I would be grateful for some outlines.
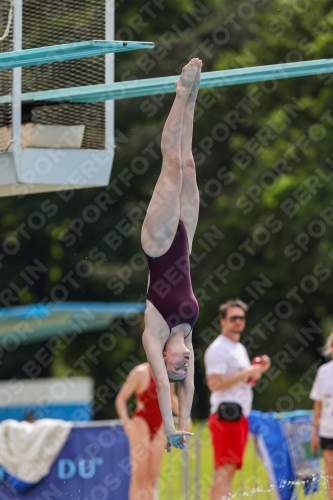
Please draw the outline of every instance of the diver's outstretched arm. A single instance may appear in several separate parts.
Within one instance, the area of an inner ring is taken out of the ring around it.
[[[147,358],[153,373],[156,384],[159,404],[163,420],[166,435],[168,443],[177,448],[186,448],[182,438],[187,435],[193,435],[193,434],[184,430],[176,430],[174,426],[171,402],[170,385],[162,353],[163,347],[161,340],[145,329],[143,336],[143,345],[146,352]],[[169,452],[171,449],[167,448]]]
[[[178,430],[186,430],[192,406],[194,391],[194,356],[192,342],[192,332],[185,340],[185,345],[190,351],[190,362],[186,376],[180,383],[178,393],[179,409],[178,426]]]

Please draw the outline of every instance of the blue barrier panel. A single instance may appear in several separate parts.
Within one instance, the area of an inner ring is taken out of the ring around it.
[[[121,425],[111,427],[107,426],[95,427],[81,427],[73,428],[66,443],[51,469],[49,475],[23,493],[15,493],[15,481],[10,483],[5,473],[0,489],[0,499],[5,500],[22,499],[26,500],[47,499],[84,500],[128,500],[130,473],[130,464],[128,440]]]
[[[21,421],[25,419],[27,413],[33,413],[34,418],[37,419],[48,418],[79,422],[88,421],[92,420],[93,416],[93,405],[92,401],[87,403],[82,403],[70,404],[66,403],[58,404],[23,405],[0,407],[0,421],[11,419]]]
[[[303,485],[305,494],[317,492],[319,485],[318,481],[320,464],[319,458],[307,458],[304,451],[304,457],[300,460],[295,461],[295,453],[301,454],[302,450],[301,436],[296,436],[292,442],[287,439],[285,430],[286,424],[294,426],[299,429],[305,430],[309,441],[309,432],[311,432],[312,412],[300,410],[291,412],[278,414],[274,412],[264,413],[260,411],[252,411],[249,418],[250,427],[250,431],[256,438],[256,442],[259,453],[268,471],[271,483],[275,490],[277,500],[290,500],[295,498],[294,493],[297,486],[296,481],[300,479]],[[296,464],[302,465],[305,474],[300,475],[300,468],[297,471]],[[309,466],[304,469],[304,464]]]

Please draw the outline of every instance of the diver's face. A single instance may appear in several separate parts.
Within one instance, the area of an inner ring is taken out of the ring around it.
[[[163,352],[167,372],[170,379],[176,381],[183,380],[185,377],[188,371],[190,363],[190,352],[186,347],[181,352],[170,350]]]

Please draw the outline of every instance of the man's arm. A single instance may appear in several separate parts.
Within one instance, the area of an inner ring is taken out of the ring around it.
[[[237,384],[246,380],[251,377],[258,379],[260,378],[262,372],[261,371],[260,365],[250,365],[243,369],[238,371],[231,375],[217,374],[210,374],[206,376],[207,384],[210,391],[214,391],[223,390],[227,389]]]

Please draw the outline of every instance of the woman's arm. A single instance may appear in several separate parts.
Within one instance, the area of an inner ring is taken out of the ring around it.
[[[171,401],[172,411],[174,415],[178,416],[179,412],[178,402],[178,398],[175,392],[175,385],[174,383],[170,383],[170,387]]]
[[[179,415],[179,410],[178,397],[175,392],[175,384],[173,383],[170,384],[171,396],[171,401],[173,414],[177,416]],[[186,429],[188,431],[190,431],[192,427],[192,421],[190,417],[188,420],[188,423]]]
[[[186,430],[192,406],[194,390],[194,356],[192,342],[192,332],[185,340],[185,345],[190,351],[190,362],[189,366],[188,371],[185,377],[180,383],[178,394],[178,403],[179,407],[178,420],[178,430]]]
[[[116,398],[115,403],[116,410],[119,417],[122,420],[124,427],[129,424],[130,420],[127,409],[127,402],[130,397],[138,391],[143,382],[143,373],[136,366],[129,374],[125,382],[121,388]]]
[[[312,427],[312,432],[310,446],[311,444],[311,451],[314,456],[317,456],[319,448],[319,437],[318,433],[320,417],[321,417],[322,407],[322,402],[320,401],[315,401],[314,404],[314,409]]]
[[[170,385],[168,377],[162,352],[163,348],[161,340],[155,337],[152,333],[145,329],[142,340],[143,344],[156,384],[159,404],[163,420],[165,431],[167,436],[173,433],[174,428],[172,413],[170,390]]]
[[[159,404],[163,420],[167,441],[166,451],[171,451],[171,446],[183,449],[185,446],[182,439],[184,435],[193,435],[185,430],[175,430],[172,413],[171,397],[170,390],[170,385],[168,377],[162,352],[164,345],[161,340],[155,337],[152,333],[145,329],[143,336],[143,345],[145,349],[148,361],[152,370],[156,384]]]

